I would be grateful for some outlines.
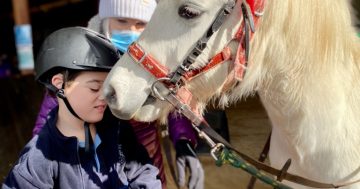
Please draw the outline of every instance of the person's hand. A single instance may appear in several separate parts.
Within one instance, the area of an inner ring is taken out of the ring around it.
[[[185,187],[186,181],[186,169],[188,166],[189,172],[189,174],[188,189],[203,189],[204,187],[204,172],[201,164],[198,158],[197,157],[195,152],[189,141],[185,140],[180,140],[176,143],[175,147],[176,151],[176,165],[178,173],[178,178],[177,182],[180,187]]]

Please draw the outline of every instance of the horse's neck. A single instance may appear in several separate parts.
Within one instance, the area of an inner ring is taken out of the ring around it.
[[[244,96],[256,90],[260,95],[274,128],[280,130],[284,135],[284,140],[288,141],[290,146],[296,146],[300,152],[310,154],[315,150],[336,148],[335,152],[351,150],[343,145],[355,147],[359,142],[360,126],[360,71],[359,67],[360,49],[359,41],[348,24],[340,24],[342,30],[340,30],[329,24],[322,27],[329,27],[333,30],[325,32],[321,29],[320,33],[324,34],[326,38],[315,39],[316,32],[314,28],[307,33],[296,33],[294,21],[289,19],[281,23],[270,19],[272,15],[265,13],[261,26],[255,35],[252,45],[250,63],[244,80],[240,86],[236,89],[237,95]],[[292,22],[292,33],[287,33],[287,27],[279,25]],[[309,23],[309,27],[321,28],[314,23]],[[272,3],[283,3],[276,1],[268,1]],[[350,31],[344,35],[341,31]]]
[[[234,89],[234,96],[242,97],[257,91],[260,95],[262,101],[272,123],[273,128],[277,135],[276,139],[272,140],[272,159],[276,161],[275,165],[281,166],[287,158],[291,158],[295,161],[293,165],[295,172],[308,177],[325,181],[336,182],[343,178],[348,178],[359,165],[360,151],[358,147],[360,131],[360,71],[359,67],[360,53],[360,45],[349,25],[343,23],[338,26],[334,26],[330,24],[338,24],[334,21],[325,21],[326,16],[318,15],[325,22],[330,22],[323,26],[315,25],[322,22],[316,21],[307,24],[308,31],[301,30],[297,31],[297,22],[288,18],[308,13],[302,8],[303,13],[280,17],[285,21],[274,21],[276,12],[284,11],[283,7],[272,8],[269,12],[265,12],[261,26],[257,31],[252,43],[250,62],[244,79],[241,84]],[[296,1],[267,1],[273,6],[285,3],[290,4]],[[324,38],[316,39],[317,32],[323,34]],[[326,1],[324,6],[330,3],[341,4],[343,3]],[[307,19],[312,22],[311,15]],[[297,9],[302,6],[292,6]],[[337,11],[344,10],[342,6]],[[350,31],[344,35],[343,31]],[[288,27],[283,24],[292,25]],[[304,170],[305,166],[309,170]]]
[[[275,166],[281,166],[290,157],[295,163],[291,166],[294,172],[315,179],[331,181],[342,181],[339,179],[348,177],[359,165],[357,159],[360,158],[360,151],[358,147],[360,131],[360,111],[359,107],[360,103],[359,71],[356,66],[351,69],[345,66],[338,66],[338,70],[324,70],[322,71],[310,70],[314,73],[307,73],[299,70],[299,73],[291,73],[281,72],[280,68],[276,66],[262,66],[262,72],[264,75],[259,82],[258,89],[261,99],[272,123],[273,130],[277,135],[272,142],[271,163]],[[322,173],[322,175],[311,171],[310,169],[304,170],[304,167],[311,167]]]
[[[288,60],[284,58],[285,61],[272,62],[265,65],[259,66],[258,70],[249,70],[248,74],[250,75],[252,71],[258,72],[257,90],[259,93],[272,121],[275,126],[283,127],[289,134],[294,133],[304,134],[303,130],[307,131],[306,135],[318,135],[318,131],[323,130],[329,134],[337,135],[336,133],[347,127],[350,129],[360,129],[360,127],[356,127],[353,123],[360,123],[359,107],[360,101],[360,73],[355,61],[346,63],[340,62],[338,66],[325,66],[320,70],[314,70],[320,68],[310,66],[318,62],[308,63],[305,58],[303,61],[294,59],[294,61]],[[296,66],[303,65],[296,68],[287,68],[285,65],[296,67]],[[327,129],[332,126],[332,129]]]
[[[315,2],[314,1],[268,1],[267,8],[253,40],[249,66],[244,81],[238,89],[238,95],[246,95],[255,90],[259,90],[263,97],[264,102],[268,101],[269,106],[276,108],[286,116],[291,118],[291,114],[307,117],[312,115],[321,114],[320,119],[324,118],[324,113],[318,113],[323,108],[325,112],[330,114],[325,116],[335,117],[335,122],[343,116],[343,111],[352,112],[357,109],[354,104],[360,103],[358,97],[360,74],[359,63],[360,53],[360,41],[356,37],[354,29],[351,24],[346,2],[334,2],[329,0],[322,2]],[[309,5],[316,6],[320,10],[314,11]],[[330,17],[326,15],[335,15],[335,12],[339,15]],[[303,27],[305,22],[308,27]],[[325,126],[327,121],[323,121]]]

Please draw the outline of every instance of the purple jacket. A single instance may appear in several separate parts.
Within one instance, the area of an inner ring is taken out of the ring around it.
[[[33,136],[37,135],[43,127],[45,124],[47,120],[47,118],[51,110],[58,105],[57,99],[49,94],[47,90],[45,94],[44,93],[44,98],[41,105],[40,110],[37,117],[34,128],[33,129]]]
[[[165,184],[165,175],[160,143],[157,132],[157,128],[155,122],[147,123],[132,121],[130,122],[134,129],[134,131],[138,140],[147,150],[151,159],[153,160],[155,166],[159,168],[159,174],[161,178],[162,183]],[[182,139],[185,140],[189,140],[195,148],[197,141],[197,137],[195,132],[192,127],[191,122],[186,118],[174,113],[168,116],[168,123],[169,135],[175,147],[176,142]],[[33,131],[33,135],[37,135],[43,127],[46,122],[48,114],[52,109],[58,105],[57,99],[46,92],[43,100],[41,106]]]

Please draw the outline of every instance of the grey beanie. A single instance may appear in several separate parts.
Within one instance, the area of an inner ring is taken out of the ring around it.
[[[100,0],[99,5],[99,15],[101,19],[112,17],[116,17],[131,18],[141,20],[147,22],[149,21],[152,15],[157,4],[155,0]]]

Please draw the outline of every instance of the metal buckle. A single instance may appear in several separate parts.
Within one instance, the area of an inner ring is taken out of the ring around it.
[[[157,79],[151,86],[151,89],[152,95],[162,101],[165,101],[165,97],[164,97],[161,95],[156,87],[156,84],[159,82],[170,81],[170,78],[161,78]],[[168,90],[172,91],[171,89]]]
[[[181,64],[180,67],[180,68],[186,72],[188,72],[190,70],[190,66],[188,67],[184,66],[186,65]],[[194,60],[193,57],[189,57],[191,56],[187,57],[190,58],[192,60]]]
[[[193,123],[193,127],[198,133],[200,138],[204,139],[209,145],[211,148],[210,154],[217,162],[219,153],[225,146],[225,145],[221,143],[215,143],[206,133],[201,130],[195,125]]]
[[[58,96],[58,97],[63,99],[66,98],[65,93],[63,89],[60,89],[56,91],[56,96]]]

